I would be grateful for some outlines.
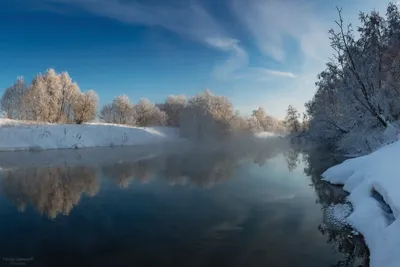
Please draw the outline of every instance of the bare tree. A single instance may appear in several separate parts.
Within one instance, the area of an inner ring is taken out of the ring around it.
[[[100,111],[100,115],[99,116],[102,121],[108,123],[117,123],[115,114],[112,103],[108,103],[110,104],[104,104]]]
[[[289,131],[292,133],[298,133],[301,129],[301,125],[299,121],[300,113],[291,105],[290,104],[287,110],[287,114],[285,120],[287,126]]]
[[[23,97],[27,90],[26,83],[21,75],[17,80],[12,86],[7,88],[3,94],[0,101],[0,109],[4,114],[6,118],[13,119],[22,119],[22,101]]]

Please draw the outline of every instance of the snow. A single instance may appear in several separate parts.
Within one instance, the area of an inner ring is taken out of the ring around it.
[[[177,128],[163,127],[132,127],[120,125],[97,123],[80,125],[72,124],[42,124],[4,119],[0,119],[0,151],[30,150],[51,149],[85,148],[92,147],[121,146],[143,145],[161,143],[179,140],[179,132]]]
[[[339,229],[349,224],[348,220],[347,222],[347,217],[351,214],[352,210],[352,206],[348,203],[338,203],[340,204],[332,205],[328,206],[325,211],[325,222],[331,226],[332,228]]]
[[[273,137],[277,136],[277,134],[270,132],[259,132],[254,135],[257,137],[262,138]]]
[[[334,184],[344,184],[344,190],[350,192],[348,199],[351,203],[353,207],[353,211],[347,218],[347,222],[360,232],[364,236],[366,243],[370,250],[370,267],[396,267],[400,266],[400,253],[398,253],[400,246],[400,222],[399,218],[400,214],[400,173],[399,169],[400,163],[400,141],[388,145],[383,147],[368,155],[352,159],[347,160],[341,164],[328,169],[323,175],[323,179]],[[380,195],[382,200],[388,204],[390,209],[385,209],[380,201],[374,195]]]

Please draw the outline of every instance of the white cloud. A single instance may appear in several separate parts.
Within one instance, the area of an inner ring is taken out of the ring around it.
[[[292,74],[294,73],[288,72],[280,71],[268,69],[260,69],[260,73],[263,74],[275,76],[278,76],[292,78],[296,78],[296,75]]]
[[[247,53],[240,45],[239,40],[230,38],[207,38],[206,42],[211,46],[231,54],[229,58],[223,62],[216,65],[213,71],[214,76],[218,79],[222,80],[241,79],[251,79],[254,81],[267,81],[270,76],[284,77],[289,78],[294,78],[296,77],[293,73],[263,68],[249,67],[249,58]]]
[[[239,46],[239,41],[235,39],[229,38],[207,38],[206,41],[208,44],[223,51],[231,53],[231,55],[228,59],[221,63],[217,64],[214,68],[213,73],[216,78],[224,80],[230,79],[232,76],[232,74],[243,68],[247,66],[248,62],[248,56],[245,50]]]

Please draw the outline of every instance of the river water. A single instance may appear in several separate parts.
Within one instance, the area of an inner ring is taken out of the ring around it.
[[[285,146],[259,144],[245,148],[233,149],[225,147],[193,147],[189,149],[153,148],[102,148],[85,150],[0,153],[0,253],[2,257],[2,266],[174,266],[258,266],[285,267],[364,266],[365,246],[355,237],[349,237],[347,230],[333,227],[325,221],[324,210],[328,205],[343,200],[344,192],[320,181],[320,174],[337,161],[327,154],[304,152]]]

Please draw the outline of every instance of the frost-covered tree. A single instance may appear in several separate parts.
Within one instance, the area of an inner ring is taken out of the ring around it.
[[[33,80],[31,85],[26,95],[25,94],[24,104],[29,107],[29,113],[30,119],[41,121],[50,122],[58,122],[60,106],[59,103],[60,103],[62,86],[59,78],[57,74],[54,69],[48,69],[43,75],[41,74],[37,75]]]
[[[267,115],[267,114],[263,108],[259,107],[258,109],[253,111],[252,114],[252,118],[253,116],[255,120],[257,120],[259,125],[261,126],[263,131],[278,133],[283,133],[285,130],[283,123],[277,119],[271,116]]]
[[[298,110],[291,105],[290,104],[287,110],[287,114],[285,120],[286,126],[288,130],[292,133],[298,133],[301,129],[301,125],[299,121],[300,114],[299,114]]]
[[[49,69],[43,74],[39,74],[35,76],[31,84],[23,97],[21,105],[23,118],[29,120],[42,121],[54,123],[75,122],[79,122],[81,123],[88,120],[93,117],[93,106],[94,104],[96,109],[97,102],[94,91],[82,94],[79,87],[71,78],[67,72],[58,73],[53,69]],[[81,107],[80,104],[85,105]]]
[[[7,88],[4,92],[0,100],[0,108],[1,112],[3,112],[5,117],[11,119],[21,119],[23,114],[22,105],[22,100],[27,90],[27,86],[22,76],[20,76],[13,85]]]
[[[135,106],[134,104],[134,108],[136,119],[136,124],[141,127],[165,125],[167,122],[167,116],[166,112],[162,111],[147,99],[141,99]]]
[[[115,114],[112,103],[108,103],[108,104],[103,105],[103,107],[101,108],[99,116],[100,120],[106,123],[117,123],[116,120]]]
[[[172,95],[168,96],[164,103],[161,103],[156,105],[160,110],[165,112],[167,115],[167,125],[170,126],[179,127],[180,115],[187,105],[187,101],[186,96],[182,95]]]
[[[74,104],[73,101],[80,101],[82,104],[82,97],[80,92],[80,88],[78,87],[77,83],[73,82],[71,78],[67,72],[63,72],[57,76],[60,83],[60,96],[58,100],[59,111],[57,121],[60,122],[70,121],[74,120],[77,121],[76,116],[72,112],[72,106],[77,107],[77,104]],[[89,92],[89,96],[95,95],[94,91]],[[84,108],[82,106],[81,110]],[[77,116],[81,116],[81,114]]]
[[[76,95],[72,103],[72,109],[74,117],[74,119],[77,124],[81,124],[84,122],[88,122],[94,120],[96,116],[97,107],[98,103],[98,97],[96,93],[92,90],[87,91],[89,92],[80,93]]]
[[[133,106],[130,101],[129,97],[125,95],[120,95],[115,98],[111,104],[107,104],[103,106],[100,112],[100,117],[104,122],[111,123],[121,124],[134,125],[136,121],[135,118],[135,114]]]
[[[201,93],[189,99],[187,106],[181,115],[180,124],[181,135],[184,137],[200,140],[219,138],[229,135],[231,132],[231,123],[234,118],[234,109],[232,104],[228,98],[214,95],[210,90],[207,90],[203,93]]]
[[[307,114],[309,118],[309,133],[313,139],[347,151],[355,148],[354,144],[358,144],[360,151],[368,151],[386,142],[382,134],[387,128],[392,128],[400,118],[400,79],[398,73],[400,73],[400,16],[398,8],[395,4],[389,4],[385,18],[375,11],[368,14],[360,13],[360,25],[358,29],[358,38],[354,35],[351,26],[345,26],[340,9],[337,23],[337,30],[331,30],[331,45],[335,53],[333,59],[328,63],[326,68],[318,77],[316,94],[310,102],[306,104]],[[347,147],[349,144],[352,148]]]
[[[256,119],[263,129],[265,131],[267,131],[267,115],[264,109],[260,107],[256,110],[255,109],[252,113],[252,116]]]

